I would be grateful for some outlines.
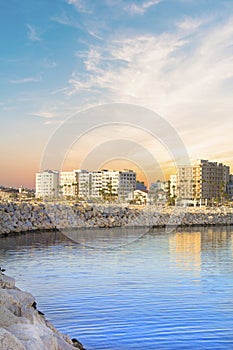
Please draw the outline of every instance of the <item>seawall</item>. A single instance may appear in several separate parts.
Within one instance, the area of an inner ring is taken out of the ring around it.
[[[7,235],[11,233],[18,233],[27,231],[46,230],[51,230],[71,228],[110,227],[131,227],[148,226],[159,227],[169,225],[175,226],[214,225],[233,225],[233,208],[229,207],[217,207],[213,208],[199,207],[194,208],[174,207],[161,207],[149,206],[142,209],[125,207],[118,205],[92,205],[86,206],[74,204],[60,203],[38,203],[10,202],[10,203],[0,203],[0,235]]]

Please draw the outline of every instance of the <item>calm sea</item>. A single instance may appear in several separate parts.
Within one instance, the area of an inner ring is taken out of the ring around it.
[[[32,293],[36,298],[38,307],[60,331],[78,339],[84,344],[87,350],[114,350],[197,349],[233,349],[233,228],[225,227],[208,228],[180,229],[170,233],[159,230],[139,230],[129,229],[71,231],[64,235],[58,232],[30,234],[0,239],[0,266],[6,268],[8,274],[16,278],[17,286]]]

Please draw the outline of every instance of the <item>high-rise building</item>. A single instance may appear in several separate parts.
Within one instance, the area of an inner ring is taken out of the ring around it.
[[[227,193],[230,199],[233,199],[233,176],[231,173],[229,176],[229,181],[227,185]]]
[[[215,198],[217,199],[222,197],[224,193],[226,193],[227,188],[227,184],[229,181],[229,170],[230,170],[229,166],[224,165],[221,163],[211,162],[203,160],[200,160],[198,164],[197,176],[201,177],[200,178],[200,197],[206,199],[210,199]],[[199,181],[197,181],[197,190],[198,188]]]
[[[193,184],[196,179],[195,178],[195,167],[191,166],[181,166],[183,167],[178,167],[177,182],[177,197],[181,199],[190,200],[194,199],[193,190]]]
[[[192,166],[184,166],[178,167],[177,182],[177,195],[179,199],[187,200],[204,201],[206,202],[215,199],[220,199],[227,190],[227,184],[229,180],[229,166],[223,165],[222,163],[212,162],[205,160],[199,160]]]
[[[54,198],[58,197],[59,193],[59,172],[54,170],[47,170],[40,172],[36,173],[36,198],[50,198],[54,197]]]

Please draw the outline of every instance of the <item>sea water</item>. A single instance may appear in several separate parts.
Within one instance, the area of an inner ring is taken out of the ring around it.
[[[66,233],[52,232],[29,233],[14,237],[8,237],[0,239],[0,266],[6,268],[6,273],[15,278],[18,287],[31,293],[35,296],[39,310],[45,313],[47,319],[53,323],[59,331],[68,334],[82,342],[87,350],[154,349],[219,349],[233,349],[233,229],[229,227],[215,227],[203,228],[199,227],[190,229],[179,229],[170,233],[160,229],[145,230],[129,229],[95,230],[75,230]]]

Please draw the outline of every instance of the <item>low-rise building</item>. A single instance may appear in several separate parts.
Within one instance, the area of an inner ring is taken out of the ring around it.
[[[2,186],[0,186],[0,199],[5,201],[6,200],[17,200],[19,197],[19,190],[15,188],[11,187],[10,188]]]
[[[148,193],[149,192],[140,190],[137,190],[133,191],[133,201],[135,204],[142,205],[146,205],[148,202],[149,196],[148,198]]]
[[[159,180],[155,182],[151,184],[151,185],[148,192],[149,199],[149,203],[152,204],[162,205],[166,203],[168,194],[169,192],[169,181],[161,181]]]

